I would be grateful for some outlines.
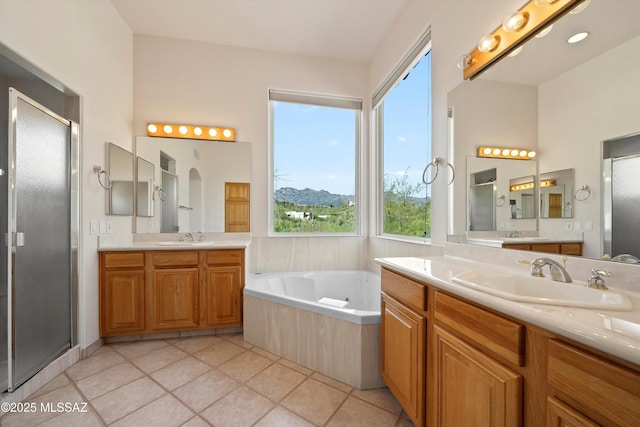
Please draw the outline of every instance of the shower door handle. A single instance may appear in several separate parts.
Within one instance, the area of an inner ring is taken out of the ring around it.
[[[15,232],[14,235],[15,246],[18,247],[23,247],[25,244],[25,237],[24,232]]]

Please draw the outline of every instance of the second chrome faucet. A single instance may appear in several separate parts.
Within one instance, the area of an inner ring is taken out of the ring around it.
[[[550,271],[552,280],[567,283],[571,283],[572,279],[566,269],[558,262],[550,258],[542,257],[531,261],[531,268],[530,275],[536,277],[544,277],[543,271],[543,267],[547,265],[550,267]]]

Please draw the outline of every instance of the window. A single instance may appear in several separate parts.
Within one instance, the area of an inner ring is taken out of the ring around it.
[[[373,102],[377,124],[377,137],[381,162],[379,193],[380,231],[384,234],[420,238],[431,238],[431,186],[423,184],[422,177],[424,168],[431,160],[431,64],[430,37],[428,32],[373,97]]]
[[[272,136],[272,161],[273,197],[272,223],[274,233],[355,233],[358,229],[357,157],[362,104],[360,100],[310,95],[270,90],[270,113]]]

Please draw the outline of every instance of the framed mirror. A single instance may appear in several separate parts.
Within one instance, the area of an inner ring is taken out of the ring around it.
[[[106,169],[110,177],[110,187],[107,192],[106,214],[111,215],[134,215],[134,187],[133,164],[133,154],[130,152],[112,143],[106,142],[106,152],[107,164]]]
[[[540,219],[557,218],[573,218],[573,212],[574,177],[574,169],[565,169],[557,171],[541,173],[539,177],[540,211]]]
[[[136,215],[139,217],[153,217],[155,214],[155,183],[154,179],[155,175],[155,165],[152,163],[138,156],[137,155],[136,173],[137,171],[136,180],[137,185],[136,190]]]
[[[603,141],[640,133],[640,123],[637,118],[637,103],[640,87],[637,71],[640,67],[640,28],[635,21],[640,13],[640,1],[618,1],[613,8],[609,2],[593,0],[582,13],[566,15],[556,22],[548,36],[528,40],[519,56],[506,57],[473,81],[466,81],[449,93],[448,100],[452,113],[449,155],[455,166],[464,164],[467,157],[474,156],[479,145],[535,149],[538,169],[543,172],[534,182],[541,182],[556,171],[572,171],[573,179],[567,174],[565,189],[559,193],[541,186],[537,189],[543,198],[543,207],[537,199],[536,207],[541,213],[537,219],[510,220],[518,227],[523,223],[536,223],[534,235],[582,242],[584,257],[600,259],[607,253],[603,241],[605,235],[602,174]],[[465,197],[467,182],[459,180],[450,191],[449,231],[450,241],[467,242]],[[589,31],[589,37],[577,44],[567,44],[568,37],[579,31]],[[557,194],[553,214],[544,202],[552,192]],[[579,201],[570,195],[581,190]],[[530,173],[521,173],[511,178],[526,176]],[[496,23],[487,23],[487,29],[494,27]],[[563,205],[557,210],[558,200]]]
[[[251,180],[251,143],[148,137],[136,137],[136,154],[150,163],[153,167],[153,180],[155,188],[154,216],[137,215],[135,232],[142,233],[179,232],[225,232],[225,183],[233,182],[250,184]]]

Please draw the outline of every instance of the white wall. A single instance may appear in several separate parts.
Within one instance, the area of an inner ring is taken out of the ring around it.
[[[0,42],[70,90],[81,97],[81,210],[79,291],[80,295],[79,343],[83,348],[98,340],[98,270],[97,237],[88,233],[89,219],[105,219],[105,193],[99,186],[92,168],[94,164],[105,165],[105,141],[111,141],[129,150],[132,146],[131,129],[132,105],[132,34],[108,0],[79,1],[73,0],[40,0],[22,1],[0,0]],[[108,217],[113,222],[114,233],[130,232],[132,217]]]
[[[146,134],[146,123],[152,121],[181,122],[206,125],[227,126],[236,128],[237,141],[250,142],[252,147],[251,226],[253,242],[250,248],[251,271],[272,271],[282,269],[349,268],[366,268],[366,240],[358,237],[325,237],[317,239],[304,239],[305,250],[301,250],[302,240],[296,238],[268,237],[269,152],[268,103],[268,90],[271,88],[363,98],[368,109],[367,69],[364,64],[274,53],[255,50],[149,36],[136,36],[134,38],[134,135]],[[327,262],[326,253],[343,255],[335,262]]]
[[[599,258],[603,255],[600,239],[601,227],[600,209],[601,197],[600,185],[601,141],[639,132],[640,126],[638,115],[638,100],[640,96],[640,81],[637,76],[640,65],[640,37],[636,37],[612,50],[570,71],[539,88],[539,149],[540,153],[539,170],[545,172],[575,167],[575,189],[587,184],[592,190],[591,198],[583,202],[574,201],[574,221],[593,221],[593,230],[584,232],[584,256]],[[567,220],[541,219],[540,230],[546,232],[563,231]]]

